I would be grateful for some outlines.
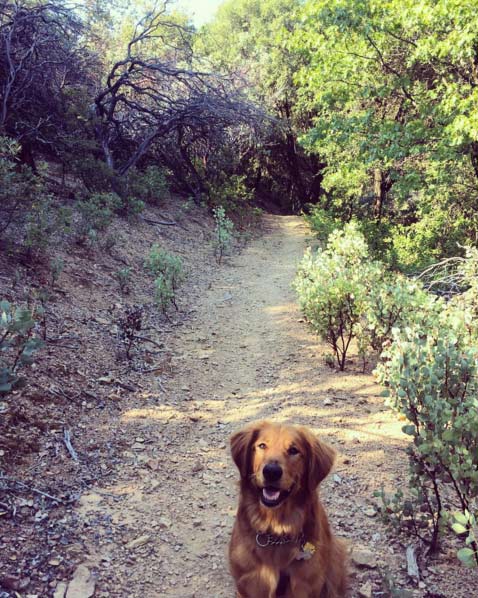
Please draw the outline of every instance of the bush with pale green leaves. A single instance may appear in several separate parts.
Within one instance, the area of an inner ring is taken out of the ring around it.
[[[467,334],[453,310],[443,313],[428,330],[418,326],[393,331],[392,343],[382,354],[382,359],[377,368],[378,380],[387,387],[388,403],[393,409],[406,417],[408,422],[402,430],[413,438],[408,451],[410,462],[410,485],[419,510],[428,515],[429,527],[423,531],[423,539],[429,543],[431,550],[438,549],[440,532],[449,521],[454,511],[472,514],[478,491],[478,349],[467,344]],[[471,520],[465,526],[470,542],[469,549],[473,551],[474,558],[461,559],[467,564],[478,563],[478,550]]]
[[[214,243],[213,241],[214,250],[217,262],[221,263],[223,256],[229,252],[232,246],[234,239],[234,223],[226,215],[224,207],[220,206],[213,209],[213,213],[215,222],[214,237]]]
[[[32,363],[34,354],[43,344],[42,340],[35,334],[35,323],[32,313],[29,309],[19,308],[4,300],[0,304],[0,395],[7,395],[25,385],[27,380],[25,375],[19,374],[23,367]]]
[[[157,245],[153,245],[145,264],[146,268],[155,278],[155,299],[157,304],[163,312],[166,312],[168,305],[173,304],[177,309],[176,300],[176,291],[185,278],[183,263],[180,257],[172,254],[167,251],[162,249]]]
[[[371,348],[380,354],[385,344],[392,341],[392,329],[401,329],[414,324],[426,330],[439,317],[440,312],[444,309],[444,302],[424,289],[420,282],[395,273],[387,272],[384,267],[378,267],[379,271],[371,284],[367,286],[363,308],[362,317],[356,328],[356,333],[364,353]]]
[[[115,212],[122,206],[122,200],[116,193],[110,192],[108,193],[94,193],[77,203],[77,208],[80,217],[76,229],[78,241],[82,243],[89,241],[92,243],[96,242],[99,232],[103,232],[109,227],[113,220]]]
[[[365,240],[353,222],[341,230],[336,230],[330,236],[326,249],[315,252],[308,250],[300,264],[294,283],[294,287],[298,295],[300,307],[314,331],[330,345],[340,369],[344,371],[347,353],[365,308],[367,289],[378,281],[382,271],[377,263],[367,261],[368,249]]]

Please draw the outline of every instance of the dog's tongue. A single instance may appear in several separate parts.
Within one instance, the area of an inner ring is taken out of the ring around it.
[[[263,488],[263,495],[265,499],[270,501],[274,501],[278,499],[280,495],[280,490],[278,490],[270,488]]]

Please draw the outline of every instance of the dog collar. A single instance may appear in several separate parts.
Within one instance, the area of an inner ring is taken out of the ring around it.
[[[268,546],[274,546],[283,545],[291,543],[298,543],[302,547],[304,544],[304,535],[302,532],[296,536],[284,535],[277,535],[269,533],[257,532],[256,535],[256,544],[261,547],[264,548]]]

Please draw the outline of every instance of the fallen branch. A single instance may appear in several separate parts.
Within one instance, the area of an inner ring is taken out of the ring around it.
[[[115,380],[115,383],[126,390],[130,391],[131,392],[136,392],[137,390],[137,388],[127,383],[124,383],[117,380]]]
[[[138,336],[134,336],[134,339],[146,342],[148,342],[158,347],[161,351],[162,352],[167,352],[166,348],[165,350],[164,347],[164,346],[153,340],[148,337]]]
[[[0,477],[0,482],[4,481],[8,483],[12,483],[30,491],[45,497],[62,504],[66,501],[57,497],[53,496],[34,487],[26,484],[18,480],[12,478],[6,477]]]
[[[177,226],[177,223],[173,221],[159,221],[143,217],[143,220],[149,224],[158,225],[173,226]]]
[[[67,449],[70,455],[74,461],[78,463],[79,461],[78,455],[72,445],[70,431],[66,429],[64,431],[64,442]]]

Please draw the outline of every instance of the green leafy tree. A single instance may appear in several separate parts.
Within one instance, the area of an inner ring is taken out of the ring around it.
[[[478,231],[476,216],[478,131],[475,112],[477,73],[476,29],[478,16],[473,4],[428,0],[384,3],[377,0],[306,1],[302,11],[303,27],[296,30],[290,40],[291,47],[300,54],[305,65],[296,76],[301,109],[315,114],[313,125],[301,138],[308,151],[319,154],[325,163],[322,204],[346,221],[354,215],[375,223],[390,222],[394,228],[389,240],[397,264],[405,269],[422,267],[442,256],[456,254],[464,240],[476,240]]]

